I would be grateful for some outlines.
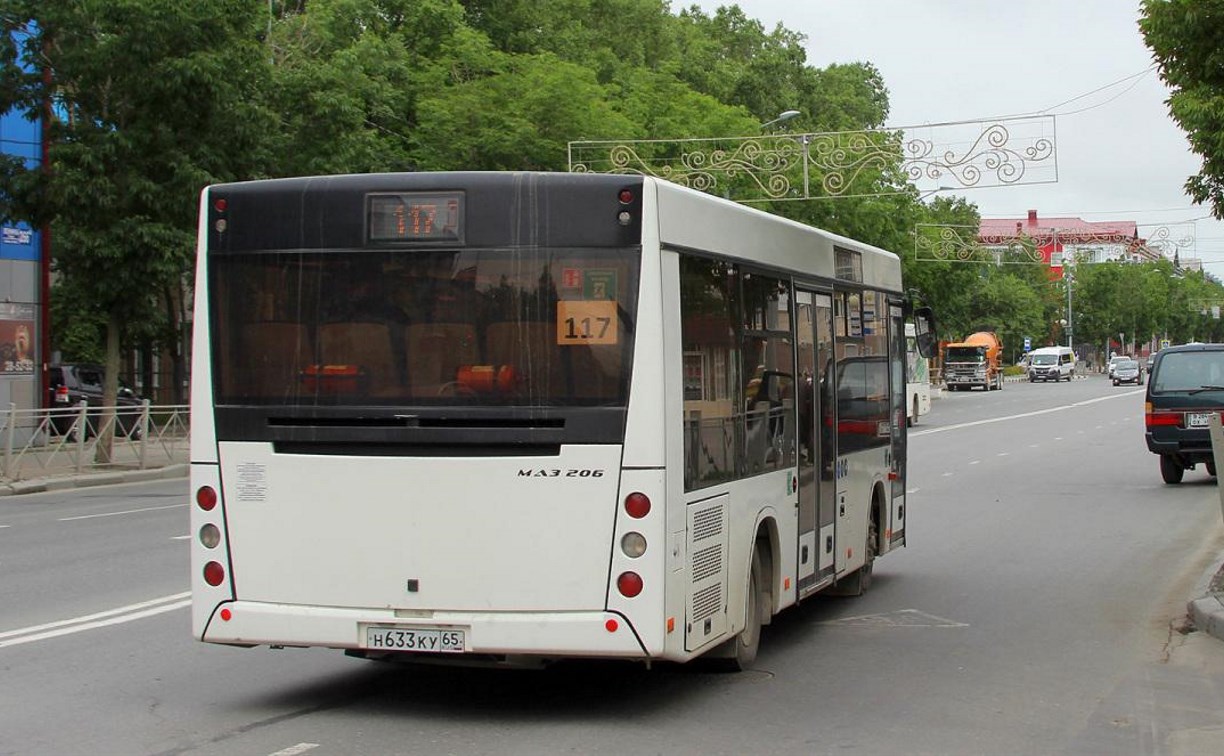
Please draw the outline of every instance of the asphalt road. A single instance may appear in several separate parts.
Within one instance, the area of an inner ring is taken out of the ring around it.
[[[766,628],[756,670],[733,676],[690,667],[571,663],[540,672],[403,666],[357,661],[327,650],[236,649],[201,645],[188,636],[186,481],[169,481],[0,499],[0,754],[557,754],[562,753],[773,754],[1196,754],[1224,752],[1224,642],[1176,630],[1196,583],[1224,548],[1216,486],[1203,470],[1189,472],[1182,486],[1166,486],[1142,441],[1142,394],[1095,378],[1066,384],[1008,384],[1003,392],[946,393],[911,432],[909,548],[877,561],[875,586],[858,599],[818,599],[788,611]]]

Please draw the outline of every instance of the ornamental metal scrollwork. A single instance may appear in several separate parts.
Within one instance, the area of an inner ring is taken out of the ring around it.
[[[1052,136],[1037,136],[1026,146],[1018,149],[1011,146],[1012,135],[1006,123],[992,123],[984,129],[962,153],[952,148],[940,151],[932,139],[908,138],[904,144],[905,170],[911,181],[932,180],[946,180],[948,176],[955,178],[962,188],[974,188],[982,184],[983,168],[994,177],[996,183],[984,185],[1011,185],[1020,183],[1026,174],[1028,166],[1054,158],[1054,140]],[[1032,119],[1019,119],[1026,123]]]
[[[880,178],[895,170],[915,184],[955,179],[962,189],[1058,181],[1053,115],[982,122],[959,122],[892,129],[796,134],[775,134],[751,137],[662,140],[580,141],[569,142],[570,172],[627,173],[659,177],[703,191],[731,196],[744,202],[866,196],[911,192],[914,186]]]
[[[1147,246],[1170,259],[1176,259],[1182,252],[1196,248],[1196,226],[1192,223],[1180,223],[1155,226],[1139,226],[1151,231],[1145,231],[1147,238]]]
[[[977,227],[927,224],[919,224],[915,229],[916,259],[920,261],[1009,264],[1040,264],[1044,262],[1041,250],[1032,238],[1025,236],[991,236],[979,237]]]

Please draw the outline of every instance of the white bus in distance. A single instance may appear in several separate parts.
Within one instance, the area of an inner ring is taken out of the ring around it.
[[[709,655],[738,670],[755,659],[761,630],[774,614],[822,590],[857,593],[869,585],[874,559],[904,545],[906,529],[905,335],[900,264],[891,253],[650,177],[538,173],[409,173],[272,180],[212,186],[202,193],[196,285],[191,438],[193,634],[209,643],[334,648],[365,658],[531,663],[566,658],[685,661]],[[917,311],[922,352],[934,347],[928,312]]]
[[[906,343],[906,392],[907,424],[912,427],[917,424],[920,416],[930,413],[931,405],[931,388],[929,359],[921,354],[918,348],[916,327],[914,323],[905,323]]]

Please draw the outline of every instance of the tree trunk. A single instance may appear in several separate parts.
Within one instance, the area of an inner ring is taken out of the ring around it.
[[[95,456],[95,463],[103,465],[113,462],[113,452],[114,432],[116,424],[115,409],[117,402],[120,365],[120,337],[121,325],[118,317],[112,313],[108,319],[105,364],[105,377],[103,389],[103,400],[104,410],[98,420],[98,435]]]

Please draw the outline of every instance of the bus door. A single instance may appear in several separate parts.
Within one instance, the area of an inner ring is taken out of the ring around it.
[[[801,598],[828,583],[834,574],[835,524],[836,403],[833,392],[833,302],[830,294],[800,288],[796,290],[797,370],[802,400],[800,404],[799,505],[799,555],[798,588]]]
[[[904,543],[905,511],[905,489],[907,478],[907,429],[908,397],[906,389],[908,357],[902,306],[898,303],[889,303],[890,340],[889,350],[892,380],[891,401],[892,416],[890,458],[892,475],[888,521],[880,524],[888,538],[888,542],[882,551]]]

